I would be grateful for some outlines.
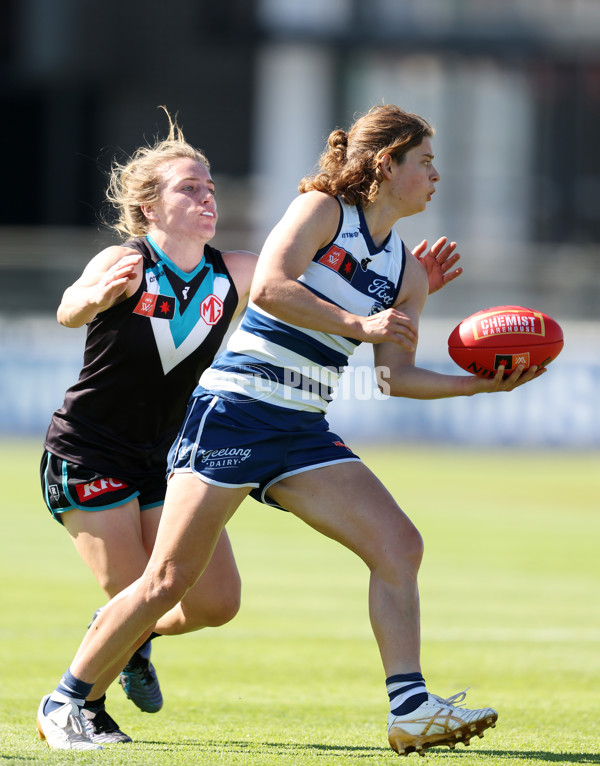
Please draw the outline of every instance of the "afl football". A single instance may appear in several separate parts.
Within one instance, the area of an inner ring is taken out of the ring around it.
[[[532,366],[545,367],[557,357],[565,344],[562,329],[556,321],[540,311],[519,306],[495,306],[475,313],[459,323],[449,336],[448,348],[451,358],[465,371],[482,377],[493,378],[501,365],[505,365],[505,374],[509,374],[521,363],[526,369]]]

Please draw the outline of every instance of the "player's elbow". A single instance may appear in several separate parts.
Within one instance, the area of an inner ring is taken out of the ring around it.
[[[75,317],[70,313],[65,311],[61,311],[60,306],[57,312],[57,321],[63,326],[69,328],[78,328],[83,326],[86,322]]]
[[[56,316],[57,316],[57,320],[59,324],[65,327],[75,327],[78,326],[74,324],[68,312],[64,311],[63,307],[59,306]]]
[[[269,312],[276,304],[276,291],[272,284],[254,281],[250,291],[250,300],[257,306],[263,310]]]

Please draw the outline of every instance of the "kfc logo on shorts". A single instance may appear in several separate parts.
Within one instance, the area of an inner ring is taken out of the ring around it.
[[[222,318],[224,307],[223,301],[219,297],[214,294],[211,294],[202,301],[200,308],[200,314],[205,323],[209,325],[215,325]]]
[[[82,484],[75,485],[75,489],[80,502],[86,501],[105,493],[127,488],[127,484],[117,479],[110,478],[108,479],[102,479]]]

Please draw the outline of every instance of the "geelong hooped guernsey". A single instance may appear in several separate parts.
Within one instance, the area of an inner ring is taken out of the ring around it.
[[[214,359],[237,306],[238,295],[220,252],[206,244],[200,263],[192,272],[183,272],[148,236],[127,241],[123,245],[142,253],[144,274],[136,293],[96,316],[88,325],[83,366],[78,381],[67,390],[63,406],[53,414],[44,447],[59,457],[109,475],[136,477],[148,475],[148,471],[165,471],[168,451],[184,416],[188,399],[202,372]]]
[[[225,350],[201,377],[200,385],[215,393],[228,392],[292,409],[324,412],[334,395],[339,379],[348,363],[349,358],[360,342],[343,336],[303,328],[280,320],[250,302],[240,326],[231,336]],[[356,315],[367,316],[391,307],[398,295],[404,271],[406,254],[402,241],[393,230],[380,248],[376,247],[370,235],[362,210],[339,201],[341,208],[340,222],[334,240],[316,253],[308,267],[298,280],[317,296]]]

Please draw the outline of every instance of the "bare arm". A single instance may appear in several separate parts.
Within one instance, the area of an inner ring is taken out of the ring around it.
[[[309,192],[295,199],[267,239],[259,258],[251,291],[251,299],[256,305],[286,322],[310,329],[337,334],[372,343],[387,341],[412,349],[416,344],[416,333],[411,320],[395,309],[389,309],[368,317],[358,316],[319,298],[296,280],[309,265],[315,253],[331,241],[337,229],[339,218],[339,205],[334,198],[319,192]]]
[[[111,246],[95,256],[87,265],[80,278],[65,290],[57,312],[58,322],[67,327],[79,327],[92,321],[97,314],[109,308],[117,302],[133,294],[139,286],[142,276],[142,256],[136,251],[118,246]]]
[[[414,359],[396,346],[389,348],[390,344],[383,344],[375,347],[375,365],[379,387],[385,394],[417,399],[436,399],[460,396],[471,396],[478,393],[510,391],[540,376],[546,370],[533,367],[525,370],[523,365],[519,365],[507,379],[503,379],[504,367],[499,368],[494,379],[486,379],[473,375],[446,375],[415,366]]]

